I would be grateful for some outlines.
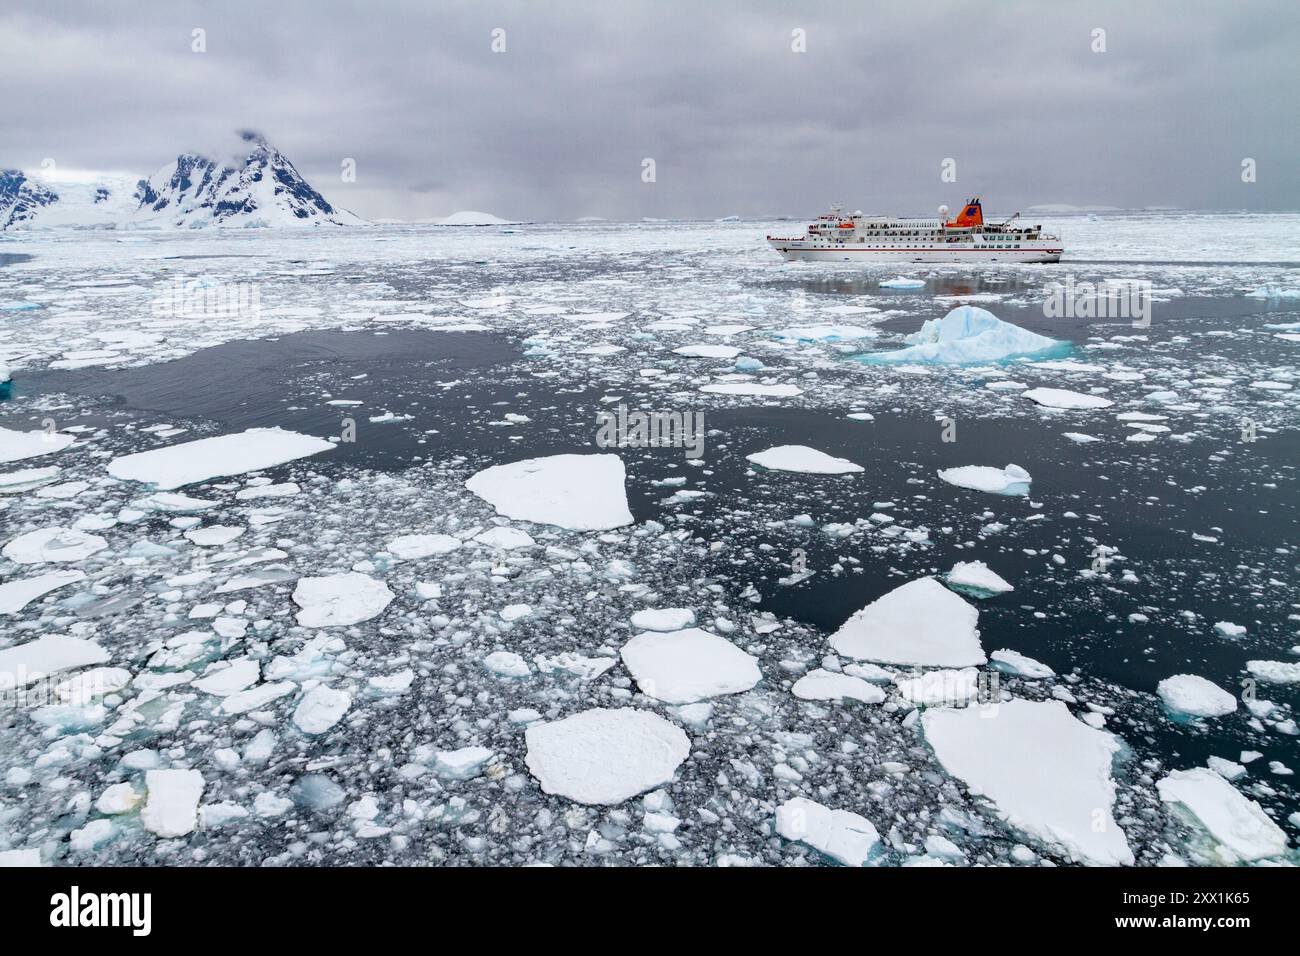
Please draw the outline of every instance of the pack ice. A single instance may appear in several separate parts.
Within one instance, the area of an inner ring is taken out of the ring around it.
[[[1242,794],[1220,775],[1206,768],[1194,768],[1184,771],[1174,771],[1156,783],[1162,802],[1180,805],[1184,812],[1194,817],[1219,844],[1217,855],[1226,862],[1249,861],[1263,859],[1283,853],[1287,848],[1287,836],[1267,815],[1259,805]]]
[[[9,463],[45,455],[63,450],[73,443],[75,437],[68,434],[38,430],[22,432],[0,427],[0,464]]]
[[[804,843],[843,865],[855,867],[862,866],[880,842],[878,831],[866,818],[848,811],[829,808],[806,798],[795,797],[777,807],[775,827],[778,834],[786,839]]]
[[[1176,714],[1197,717],[1217,717],[1233,713],[1237,708],[1236,697],[1212,682],[1198,675],[1180,674],[1161,680],[1156,692],[1168,710]]]
[[[991,493],[1010,496],[1027,496],[1032,478],[1026,470],[1014,464],[1008,464],[1004,469],[987,466],[963,466],[947,469],[942,469],[937,472],[939,478],[949,484],[959,487]]]
[[[499,514],[509,518],[553,525],[577,531],[607,530],[632,523],[625,487],[625,470],[621,458],[613,454],[563,454],[493,466],[478,472],[464,483],[468,489],[495,507]]]
[[[297,615],[298,624],[308,627],[323,627],[355,624],[377,617],[395,597],[384,582],[357,571],[319,577],[305,577],[300,579],[291,598],[301,609]]]
[[[930,576],[901,585],[854,613],[830,638],[831,647],[844,655],[862,660],[905,665],[943,667],[962,667],[985,664],[986,659],[979,638],[977,609]]]
[[[1073,861],[1101,865],[1131,865],[1135,860],[1124,833],[1111,814],[1116,787],[1111,776],[1112,759],[1121,746],[1113,735],[1093,728],[1074,718],[1064,703],[1055,700],[1038,702],[1016,699],[998,705],[992,716],[982,708],[925,710],[921,718],[925,738],[946,770],[966,783],[971,792],[989,799],[1007,823],[1042,843],[1060,847]]]
[[[165,491],[216,477],[231,476],[272,467],[333,449],[334,445],[323,439],[278,428],[254,428],[243,432],[192,441],[115,458],[107,467],[114,478],[148,483]]]
[[[531,725],[525,732],[527,767],[545,791],[585,804],[614,805],[671,781],[676,770],[690,753],[690,741],[681,729],[654,713],[629,708],[615,709],[595,708],[553,722]]]
[[[829,455],[819,450],[804,445],[784,445],[769,448],[763,451],[747,455],[747,460],[766,469],[814,474],[842,474],[863,472],[863,467],[847,460]]]
[[[673,704],[692,703],[716,696],[741,692],[752,688],[761,678],[757,660],[724,638],[697,628],[667,632],[647,631],[635,636],[624,645],[620,652],[623,661],[643,692],[652,697]]]
[[[908,348],[865,355],[860,358],[867,362],[964,364],[1006,360],[1014,357],[1038,355],[1065,348],[1066,343],[1034,333],[999,319],[986,309],[965,305],[954,309],[940,319],[926,320],[918,331],[905,337]]]

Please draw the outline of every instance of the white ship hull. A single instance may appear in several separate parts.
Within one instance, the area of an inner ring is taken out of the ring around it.
[[[1040,248],[1000,249],[985,249],[976,247],[899,250],[892,248],[874,248],[865,244],[851,243],[832,245],[815,245],[807,241],[771,239],[768,243],[787,261],[879,263],[1054,263],[1060,261],[1063,248],[1046,245]]]

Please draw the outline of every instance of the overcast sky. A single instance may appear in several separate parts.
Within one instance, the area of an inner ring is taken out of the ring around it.
[[[867,211],[923,214],[981,192],[994,212],[1042,203],[1300,210],[1300,4],[1294,0],[1110,3],[805,0],[801,2],[634,0],[520,2],[405,0],[70,2],[6,0],[0,10],[0,166],[36,167],[48,156],[64,167],[152,173],[182,150],[227,156],[237,127],[260,130],[331,200],[366,217],[421,218],[472,208],[518,219],[758,216],[819,213],[832,199]],[[1257,163],[1257,182],[1242,183],[1242,159]],[[356,183],[342,182],[343,159],[356,159]],[[941,181],[942,163],[955,159],[956,183]],[[192,52],[194,29],[206,30],[206,52]],[[795,29],[806,31],[806,53],[791,50]],[[646,157],[655,159],[655,183],[641,181]],[[505,52],[491,50],[495,28],[505,30]],[[1097,28],[1105,30],[1105,52],[1093,52]]]

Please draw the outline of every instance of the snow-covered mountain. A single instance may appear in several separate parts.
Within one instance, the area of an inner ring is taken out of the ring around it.
[[[20,170],[0,170],[0,231],[64,226],[126,228],[287,227],[364,224],[364,220],[328,202],[321,193],[307,183],[288,158],[254,132],[242,132],[240,137],[250,150],[237,165],[224,164],[196,154],[182,154],[147,179],[120,174],[29,175]]]

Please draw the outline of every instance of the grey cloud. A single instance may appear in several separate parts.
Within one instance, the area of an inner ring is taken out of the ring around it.
[[[920,213],[980,191],[994,211],[1047,202],[1261,209],[1300,209],[1300,133],[1291,117],[1299,89],[1300,9],[1290,0],[1077,4],[904,2],[561,2],[174,2],[167,5],[11,2],[0,13],[0,87],[6,91],[0,165],[36,166],[48,155],[64,166],[151,172],[185,149],[227,157],[241,128],[262,130],[331,199],[365,216],[421,217],[472,207],[523,219],[808,214],[835,200],[872,210]],[[958,183],[940,183],[940,161],[956,159]],[[1242,158],[1258,161],[1258,182],[1240,182]],[[808,53],[791,52],[791,29],[806,30]],[[490,30],[505,28],[507,52],[490,51]],[[1106,29],[1107,53],[1091,52],[1091,30]],[[642,158],[657,162],[657,183],[640,181]],[[341,182],[342,159],[356,159],[357,183]],[[194,28],[206,30],[207,53],[190,52]]]

